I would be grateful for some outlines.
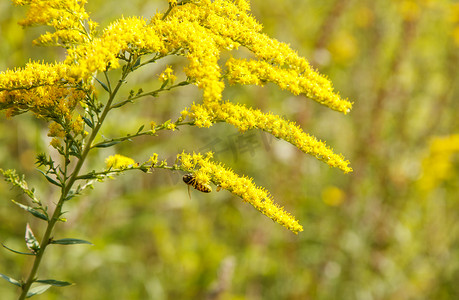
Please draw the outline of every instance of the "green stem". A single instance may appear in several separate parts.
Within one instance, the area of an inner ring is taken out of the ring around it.
[[[101,142],[92,145],[92,148],[95,148],[99,146],[107,143],[116,142],[122,142],[134,138],[147,135],[153,135],[157,132],[163,130],[167,130],[167,128],[163,124],[156,126],[153,131],[151,130],[140,132],[126,136],[118,137],[110,139],[107,139]],[[190,126],[195,124],[194,121],[187,122],[183,122],[177,121],[173,123],[177,126],[190,125]]]
[[[120,107],[126,104],[142,97],[150,96],[157,97],[157,94],[164,91],[169,91],[175,88],[188,85],[191,83],[188,81],[183,81],[179,83],[178,84],[167,87],[162,87],[156,90],[136,95],[126,100],[124,100],[114,104],[111,108],[112,109]]]
[[[91,145],[98,133],[109,111],[116,94],[123,83],[129,72],[130,68],[126,67],[121,78],[109,98],[103,112],[89,138],[81,156],[78,161],[67,184],[63,184],[61,196],[53,213],[52,217],[49,221],[41,242],[40,248],[35,257],[33,265],[26,282],[22,285],[22,292],[18,299],[23,300],[25,299],[32,284],[36,279],[36,275],[45,251],[46,247],[50,244],[52,231],[61,214],[63,205],[70,190],[75,182],[88,154],[91,149]],[[67,161],[67,156],[64,160]]]

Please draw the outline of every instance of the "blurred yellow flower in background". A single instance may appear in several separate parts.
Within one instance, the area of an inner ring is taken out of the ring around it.
[[[335,186],[329,186],[324,189],[323,189],[321,194],[322,200],[324,203],[330,206],[339,206],[343,203],[345,199],[345,196],[344,191]]]

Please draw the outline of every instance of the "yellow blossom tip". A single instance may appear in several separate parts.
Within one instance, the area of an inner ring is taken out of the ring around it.
[[[135,165],[135,161],[131,158],[118,154],[114,154],[116,155],[109,156],[105,161],[107,169],[124,169],[129,167]]]
[[[194,184],[205,186],[210,180],[221,189],[225,189],[238,196],[253,206],[259,211],[273,220],[295,233],[301,232],[303,228],[294,217],[288,213],[281,207],[273,202],[271,195],[264,189],[256,186],[250,178],[239,176],[229,169],[224,167],[221,163],[216,163],[212,161],[210,152],[205,155],[198,153],[190,154],[183,152],[180,155],[180,161],[182,170],[193,173]]]

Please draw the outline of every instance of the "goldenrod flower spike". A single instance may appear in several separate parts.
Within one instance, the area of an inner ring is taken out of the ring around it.
[[[64,45],[74,43],[83,43],[89,41],[89,37],[85,32],[86,30],[82,24],[88,20],[89,16],[84,7],[86,0],[36,0],[32,1],[22,0],[12,0],[15,5],[29,5],[26,18],[18,23],[24,26],[30,26],[39,24],[53,26],[56,32],[52,33],[46,33],[33,42],[38,44],[49,45],[57,45],[60,40]],[[90,29],[95,27],[94,21],[90,23]]]
[[[131,158],[118,154],[116,154],[111,156],[107,157],[105,161],[107,169],[124,169],[135,165],[135,161]]]
[[[339,95],[333,92],[333,89],[330,84],[325,83],[319,84],[324,78],[312,71],[307,72],[301,72],[295,68],[284,68],[273,65],[265,61],[249,60],[243,60],[231,58],[227,61],[226,65],[228,68],[228,79],[231,84],[248,84],[263,85],[267,82],[272,82],[276,84],[282,89],[286,89],[295,95],[304,94],[308,97],[334,110],[342,112],[346,114],[351,110],[353,104],[348,101],[341,99]]]
[[[84,91],[73,87],[76,78],[69,76],[73,67],[59,63],[53,64],[47,64],[36,62],[29,62],[25,67],[7,71],[0,73],[0,110],[7,109],[7,116],[11,116],[28,111],[34,112],[38,118],[51,119],[62,119],[70,121],[72,112],[79,101],[85,97]]]
[[[353,171],[349,166],[349,161],[345,160],[342,155],[335,154],[326,144],[307,134],[295,123],[284,119],[277,115],[263,113],[259,110],[252,109],[239,104],[234,104],[230,102],[227,102],[210,107],[203,105],[199,105],[193,104],[189,111],[182,112],[182,116],[187,116],[195,122],[196,126],[203,127],[207,127],[217,122],[223,121],[236,127],[241,133],[251,129],[260,129],[269,133],[292,144],[302,151],[315,157],[332,167],[336,167],[347,173]]]
[[[249,13],[248,1],[238,1],[234,2],[221,0],[212,1],[202,0],[174,7],[169,15],[164,20],[158,15],[153,18],[149,24],[143,18],[121,18],[108,26],[100,37],[94,37],[79,46],[69,48],[66,64],[75,66],[70,75],[76,78],[88,78],[98,71],[104,71],[107,67],[116,68],[120,66],[118,54],[126,51],[139,54],[156,53],[163,55],[182,49],[182,53],[187,56],[189,64],[185,69],[186,75],[194,80],[197,86],[203,89],[203,101],[207,104],[221,101],[221,95],[224,88],[221,71],[218,61],[222,50],[232,50],[242,45],[248,48],[259,59],[248,61],[231,59],[227,62],[229,83],[254,84],[261,84],[265,81],[271,81],[295,94],[303,94],[333,109],[346,113],[351,109],[352,104],[333,92],[332,84],[328,79],[311,69],[308,62],[287,45],[260,33],[262,27]],[[45,10],[39,14],[35,7],[30,7],[30,14],[36,18],[29,17],[29,23],[50,23],[55,25],[55,21],[60,24],[58,29],[74,30],[78,24],[61,24],[57,16]],[[78,5],[70,1],[52,2],[60,12],[64,6],[71,11],[75,20],[85,20],[89,17],[81,11],[83,2]],[[51,42],[55,37],[44,35],[42,39]],[[41,5],[47,1],[37,1]]]
[[[200,1],[198,5],[188,5],[182,6],[173,11],[173,17],[183,19],[190,19],[214,34],[213,38],[220,48],[227,49],[232,49],[242,45],[249,49],[258,59],[249,61],[231,59],[227,62],[230,83],[253,84],[260,84],[264,80],[275,82],[282,88],[290,90],[294,94],[304,93],[310,98],[335,110],[348,114],[353,104],[345,100],[341,99],[339,95],[333,92],[333,87],[329,80],[312,69],[306,59],[300,56],[286,44],[278,41],[260,32],[262,27],[248,12],[247,1],[241,1],[237,4],[229,1],[218,0],[214,1]]]
[[[62,85],[66,83],[73,83],[77,80],[69,75],[72,71],[73,67],[62,63],[51,64],[31,61],[28,62],[24,68],[16,68],[12,70],[7,70],[0,73],[0,91],[4,90],[25,89],[29,89],[40,86],[51,85]]]
[[[273,202],[272,196],[264,189],[256,186],[253,182],[251,178],[239,176],[229,169],[225,167],[220,163],[211,162],[212,154],[203,155],[199,153],[190,154],[183,152],[179,156],[181,167],[184,171],[195,173],[195,180],[204,185],[211,181],[219,186],[220,188],[225,189],[238,196],[253,206],[259,211],[273,220],[296,234],[304,229],[293,216],[288,213],[280,206]]]

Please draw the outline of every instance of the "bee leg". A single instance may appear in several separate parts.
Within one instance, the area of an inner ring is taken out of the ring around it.
[[[189,198],[191,201],[191,196],[190,187],[188,184],[187,188],[188,186],[188,192]]]

